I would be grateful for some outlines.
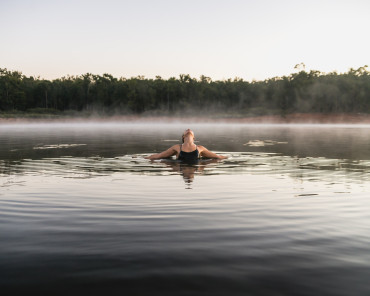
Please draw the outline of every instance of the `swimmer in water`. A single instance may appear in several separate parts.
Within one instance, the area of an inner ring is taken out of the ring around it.
[[[177,159],[186,162],[195,162],[202,157],[206,158],[221,159],[225,159],[228,157],[224,156],[218,155],[210,151],[203,146],[194,144],[195,137],[193,130],[188,129],[183,132],[182,139],[183,144],[179,144],[175,145],[164,151],[160,153],[151,155],[151,156],[145,158],[152,160],[166,158],[170,157],[175,155]]]

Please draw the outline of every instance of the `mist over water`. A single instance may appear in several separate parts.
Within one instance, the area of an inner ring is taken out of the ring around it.
[[[365,295],[370,288],[368,281],[370,273],[370,203],[368,198],[370,163],[370,125],[308,125],[148,123],[110,123],[0,124],[0,231],[3,240],[0,246],[0,285],[3,291],[27,293],[34,291],[60,294],[88,292],[92,294],[185,295]],[[196,143],[229,158],[225,160],[202,160],[195,165],[185,165],[173,159],[150,161],[143,157],[180,143],[182,131],[190,127],[195,133]]]

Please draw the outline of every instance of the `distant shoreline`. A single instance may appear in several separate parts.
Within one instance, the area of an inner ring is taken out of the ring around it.
[[[223,123],[268,124],[370,124],[370,114],[333,114],[311,113],[293,113],[285,116],[275,115],[269,115],[242,117],[214,117],[210,116],[198,117],[159,116],[113,116],[91,117],[49,117],[46,115],[43,117],[34,118],[20,117],[14,117],[0,118],[0,124],[9,123],[33,123],[52,122],[67,123],[90,122],[144,122],[159,122],[168,123],[183,122],[206,123]]]

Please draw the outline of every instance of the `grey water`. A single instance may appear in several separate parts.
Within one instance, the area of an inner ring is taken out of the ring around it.
[[[370,291],[370,174],[370,125],[272,125],[161,123],[69,123],[31,124],[0,124],[0,286],[2,293],[43,293],[53,295],[76,295],[80,293],[118,295],[368,295]],[[229,158],[225,160],[202,160],[196,165],[182,164],[173,159],[150,161],[144,157],[180,143],[181,134],[187,127],[195,131],[196,143]]]

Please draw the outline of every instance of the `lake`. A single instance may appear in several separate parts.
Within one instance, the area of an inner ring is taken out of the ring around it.
[[[368,295],[370,291],[370,125],[301,125],[149,123],[85,123],[22,123],[0,125],[0,285],[2,292],[28,294],[33,292],[51,295],[79,295],[85,292],[94,295]],[[182,164],[173,159],[150,161],[144,157],[180,143],[182,131],[189,127],[195,132],[196,144],[203,145],[213,152],[228,156],[226,160],[202,160],[196,165]]]

